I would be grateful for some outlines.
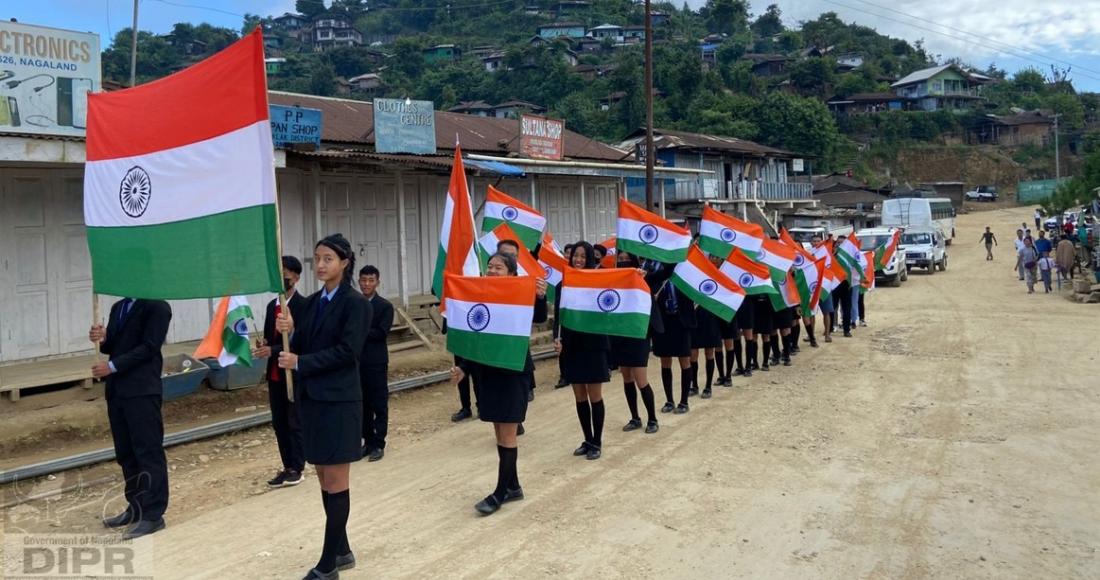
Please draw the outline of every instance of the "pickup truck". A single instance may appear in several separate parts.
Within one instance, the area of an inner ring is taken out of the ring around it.
[[[972,201],[996,201],[998,197],[998,193],[996,187],[991,185],[979,185],[975,189],[965,192],[965,199]]]

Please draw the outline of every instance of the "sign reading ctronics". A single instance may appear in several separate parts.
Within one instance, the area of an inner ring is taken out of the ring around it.
[[[417,101],[397,99],[375,99],[373,103],[375,150],[380,153],[436,154],[436,140],[434,118],[434,103],[430,101]]]
[[[322,122],[322,111],[315,109],[274,105],[269,105],[270,119],[274,147],[284,147],[289,144],[300,143],[310,143],[316,146],[320,146]]]
[[[87,93],[100,90],[100,49],[98,35],[4,21],[0,23],[0,132],[74,136],[84,136],[87,123]]]
[[[563,143],[564,125],[562,121],[529,115],[522,115],[520,122],[520,152],[522,156],[533,159],[561,160],[563,155]]]

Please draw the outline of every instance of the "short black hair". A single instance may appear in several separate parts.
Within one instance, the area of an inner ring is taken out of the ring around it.
[[[601,244],[593,244],[591,247],[594,252],[598,252],[602,257],[608,255],[608,249]]]
[[[497,252],[499,253],[502,246],[511,246],[515,248],[517,252],[517,254],[520,249],[519,243],[514,240],[510,239],[503,239],[498,241],[497,246]]]
[[[298,275],[301,275],[303,268],[301,261],[294,256],[286,255],[282,257],[282,267]]]
[[[504,254],[497,252],[488,258],[487,263],[493,259],[497,259],[503,262],[510,276],[514,276],[518,274],[518,266],[517,259],[513,256],[509,254]]]
[[[363,266],[359,271],[359,277],[373,275],[380,280],[380,272],[378,268],[373,265],[368,264]]]

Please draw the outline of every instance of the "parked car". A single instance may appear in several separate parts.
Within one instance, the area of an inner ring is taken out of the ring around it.
[[[936,270],[945,271],[947,267],[947,252],[942,229],[938,227],[923,227],[916,226],[904,229],[899,246],[899,252],[904,252],[907,270],[916,267],[925,268],[929,275],[934,274]]]
[[[996,201],[998,197],[998,193],[996,187],[991,185],[979,185],[974,189],[965,193],[965,199],[972,201]]]
[[[908,280],[908,271],[905,266],[906,256],[901,243],[884,269],[875,270],[876,283],[880,281],[893,287],[898,287],[904,281]],[[895,231],[899,228],[887,227],[861,229],[856,235],[861,251],[873,251],[884,244],[890,241]]]

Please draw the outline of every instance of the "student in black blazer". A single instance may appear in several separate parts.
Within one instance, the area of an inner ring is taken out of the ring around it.
[[[366,338],[360,358],[360,378],[364,405],[363,442],[362,455],[372,462],[383,459],[388,425],[388,353],[387,338],[393,323],[394,311],[392,304],[376,292],[380,279],[380,271],[374,265],[366,265],[359,272],[358,285],[369,306]]]
[[[283,349],[282,336],[275,328],[280,299],[274,298],[266,307],[263,338],[265,343],[252,351],[253,359],[267,358],[266,374],[272,422],[283,467],[267,484],[272,487],[288,487],[302,483],[305,460],[302,449],[302,434],[295,402],[288,400],[285,373],[277,364],[278,355]],[[287,304],[293,318],[298,318],[307,300],[294,290],[302,272],[302,263],[295,256],[282,256],[282,270]]]
[[[169,493],[166,456],[163,447],[164,428],[161,410],[163,391],[161,378],[163,363],[161,348],[164,343],[172,315],[171,308],[166,301],[125,298],[111,306],[107,328],[97,324],[90,329],[89,340],[99,344],[99,350],[109,357],[107,362],[97,362],[92,368],[93,377],[105,380],[107,408],[117,462],[123,470],[127,508],[121,514],[103,521],[104,525],[111,528],[129,526],[124,537],[130,539],[153,533],[165,527],[163,516],[167,508]]]
[[[339,578],[339,570],[355,567],[355,559],[347,539],[346,526],[350,510],[350,463],[361,459],[362,403],[358,364],[369,322],[367,318],[368,302],[351,285],[354,269],[354,254],[348,241],[340,234],[333,234],[316,243],[314,255],[315,276],[325,286],[308,298],[299,320],[295,320],[292,313],[280,313],[275,329],[291,335],[291,350],[279,353],[278,364],[281,369],[294,369],[295,396],[302,428],[305,459],[315,466],[322,492],[322,501],[326,514],[324,542],[319,562],[305,576],[305,580],[327,580]]]
[[[661,315],[664,328],[662,332],[653,334],[653,354],[660,359],[662,385],[666,396],[666,403],[660,412],[685,413],[689,411],[688,398],[692,383],[690,354],[691,342],[691,332],[696,327],[695,305],[693,301],[666,279],[657,290],[655,300]],[[681,395],[679,404],[674,406],[672,384],[672,358],[678,359],[681,378]],[[664,264],[660,267],[670,277],[674,266],[670,264]]]

